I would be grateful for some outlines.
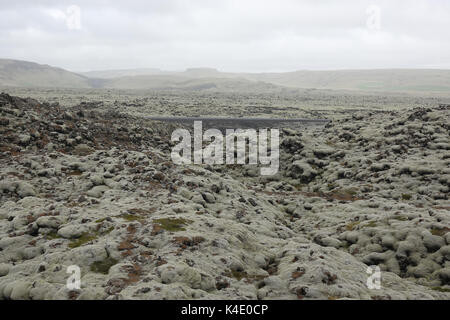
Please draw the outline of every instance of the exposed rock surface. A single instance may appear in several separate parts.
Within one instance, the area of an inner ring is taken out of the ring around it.
[[[398,113],[362,113],[335,120],[323,129],[285,130],[281,140],[280,172],[271,178],[252,175],[252,166],[176,166],[170,160],[171,126],[124,115],[96,111],[96,104],[84,104],[69,108],[1,94],[0,102],[0,299],[357,299],[450,299],[450,206],[448,201],[450,182],[449,106]],[[82,269],[81,290],[66,289],[67,267],[77,265]],[[378,265],[382,271],[381,290],[369,289],[367,266]]]

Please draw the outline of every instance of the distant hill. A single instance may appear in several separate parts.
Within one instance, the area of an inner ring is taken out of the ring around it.
[[[212,68],[191,68],[181,72],[165,71],[155,68],[93,71],[80,74],[49,66],[23,61],[0,59],[0,86],[31,87],[76,88],[97,88],[183,90],[251,90],[256,91],[285,88],[307,88],[369,92],[392,92],[450,96],[450,70],[402,69],[315,71],[300,71],[281,73],[224,73]]]
[[[232,80],[236,80],[235,86],[249,81],[254,83],[250,87],[262,86],[263,90],[269,83],[273,87],[278,86],[296,88],[306,88],[379,92],[398,92],[424,94],[450,94],[450,70],[416,69],[395,69],[361,70],[311,71],[300,71],[281,73],[225,73],[212,68],[190,68],[183,72],[165,72],[158,69],[137,69],[132,72],[114,73],[118,77],[113,77],[113,72],[107,77],[105,71],[101,73],[95,72],[83,74],[111,80],[103,84],[107,87],[120,88],[154,88],[179,87],[188,80],[192,80],[217,83],[218,87],[223,84],[231,85]]]
[[[5,59],[0,59],[0,86],[7,87],[26,87],[76,88],[106,88],[129,89],[191,90],[195,91],[204,90],[265,90],[277,87],[270,84],[262,84],[257,81],[241,79],[221,79],[221,73],[216,70],[203,68],[189,69],[184,72],[169,72],[156,69],[138,69],[94,71],[80,74],[49,66],[31,62]]]
[[[277,85],[300,88],[313,88],[320,89],[377,91],[390,92],[416,92],[421,93],[425,92],[450,93],[450,70],[414,69],[381,69],[379,70],[350,70],[328,71],[300,71],[284,73],[246,74],[241,76],[249,80],[259,80]]]
[[[179,73],[183,75],[183,76],[195,78],[206,78],[213,77],[220,78],[224,77],[225,73],[220,73],[217,69],[211,68],[189,68],[187,69],[183,73]]]
[[[92,87],[90,79],[84,76],[58,68],[52,67],[47,65],[43,65],[31,62],[5,59],[0,59],[0,86],[25,87],[48,87],[71,88],[88,88]]]
[[[90,78],[106,79],[110,79],[123,77],[144,76],[167,75],[179,76],[193,78],[220,77],[223,75],[217,69],[209,68],[187,68],[184,72],[166,71],[156,68],[143,68],[139,69],[128,69],[106,70],[98,70],[86,72],[79,72],[79,74],[83,75]]]
[[[189,91],[215,90],[238,91],[248,91],[271,90],[276,89],[278,86],[268,83],[264,83],[257,81],[235,78],[193,77],[184,73],[181,75],[164,75],[124,77],[112,79],[110,79],[104,85],[105,88],[123,89],[144,89],[167,90],[184,90]]]
[[[169,74],[172,72],[163,71],[159,69],[155,68],[145,68],[141,69],[129,69],[107,70],[103,70],[84,72],[78,73],[90,78],[107,79],[122,77],[136,76],[153,75],[160,75]]]

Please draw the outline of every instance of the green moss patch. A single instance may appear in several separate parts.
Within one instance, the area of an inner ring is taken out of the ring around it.
[[[52,231],[46,235],[46,239],[48,240],[52,240],[62,238],[62,237],[58,235],[56,231]]]
[[[183,231],[187,230],[183,227],[188,224],[192,223],[192,221],[182,218],[165,218],[161,219],[157,219],[152,221],[157,224],[163,229],[167,231],[174,232],[179,231]]]
[[[68,246],[73,249],[81,246],[96,239],[97,239],[97,235],[93,235],[88,233],[83,233],[80,238],[77,239],[72,241]]]
[[[327,187],[329,191],[330,191],[338,187],[336,184],[332,183],[328,183]]]
[[[138,215],[148,215],[154,213],[156,210],[156,208],[147,209],[133,208],[134,209],[130,209],[127,211],[131,214]]]
[[[106,235],[110,233],[114,230],[114,226],[109,228],[101,232],[99,231],[92,233],[87,233],[89,232],[84,233],[78,238],[70,242],[68,246],[73,249],[95,240],[102,236]]]
[[[106,235],[110,233],[114,230],[114,227],[111,227],[109,228],[105,231],[102,233],[102,235]]]
[[[90,269],[92,272],[104,274],[108,274],[110,269],[113,265],[117,264],[118,261],[113,258],[109,257],[101,261],[97,261],[93,263],[90,267]]]
[[[402,194],[402,199],[405,200],[411,200],[412,196],[409,194]]]
[[[239,281],[242,279],[247,277],[247,273],[244,271],[229,271],[231,272],[227,273],[227,276],[230,277],[234,278]]]
[[[360,223],[360,221],[354,221],[356,222],[352,222],[346,225],[346,230],[349,231],[353,231]]]
[[[443,292],[448,293],[446,292],[450,292],[450,289],[449,288],[437,287],[432,287],[431,289],[435,291]]]
[[[443,237],[446,233],[450,232],[450,228],[445,227],[445,228],[440,229],[436,228],[432,228],[430,231],[433,235],[438,236],[439,236]]]

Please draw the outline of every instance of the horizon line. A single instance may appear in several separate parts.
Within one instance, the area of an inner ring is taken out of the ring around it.
[[[206,67],[208,66],[200,67],[190,66],[183,69],[163,69],[159,67],[153,67],[149,66],[143,67],[115,68],[101,69],[90,69],[87,71],[75,70],[71,68],[67,68],[47,63],[38,62],[27,60],[12,58],[0,58],[0,60],[8,60],[21,62],[34,63],[40,65],[58,68],[71,72],[80,74],[84,73],[114,71],[134,71],[146,69],[154,69],[162,72],[177,73],[187,72],[190,70],[209,70],[221,73],[232,73],[255,74],[271,74],[284,73],[307,72],[325,72],[348,71],[365,71],[410,70],[423,70],[421,71],[431,70],[450,71],[450,67],[385,67],[361,68],[352,68],[344,67],[340,68],[318,69],[310,68],[312,69],[305,68],[295,69],[287,71],[231,71],[223,70],[213,67]]]

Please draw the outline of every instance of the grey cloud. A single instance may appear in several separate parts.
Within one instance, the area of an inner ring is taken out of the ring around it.
[[[320,69],[414,67],[450,67],[450,46],[447,33],[450,28],[450,3],[446,0],[350,0],[346,1],[280,0],[276,1],[260,0],[229,0],[213,1],[209,0],[119,1],[55,0],[19,1],[0,1],[0,57],[35,61],[59,66],[74,70],[113,68],[156,67],[168,69],[182,69],[193,66],[211,66],[226,71],[282,71],[302,69]],[[67,7],[74,4],[80,6],[82,30],[69,30],[58,14],[64,13]],[[381,8],[381,30],[372,32],[366,28],[366,8],[373,4]]]

